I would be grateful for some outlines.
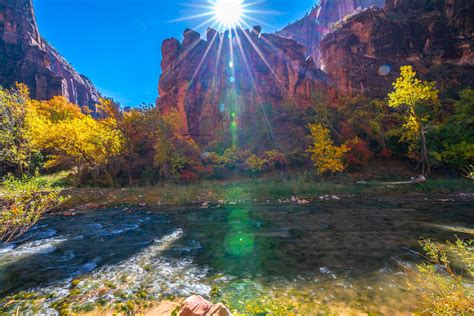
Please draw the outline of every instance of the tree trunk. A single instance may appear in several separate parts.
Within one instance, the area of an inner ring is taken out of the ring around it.
[[[422,170],[422,174],[426,177],[430,175],[431,171],[431,167],[429,162],[427,145],[426,136],[426,130],[424,126],[422,126],[421,129],[421,135],[422,145],[421,156]]]
[[[133,187],[133,183],[132,170],[132,164],[130,159],[128,159],[127,168],[128,174],[128,178],[129,186],[132,187]]]

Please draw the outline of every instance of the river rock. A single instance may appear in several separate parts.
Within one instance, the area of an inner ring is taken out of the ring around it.
[[[90,203],[83,205],[77,208],[80,210],[92,210],[100,208],[100,204],[94,203]]]
[[[68,211],[66,211],[62,213],[62,216],[69,217],[73,217],[77,215],[77,212],[76,212],[72,210]]]
[[[179,316],[205,316],[210,311],[213,306],[213,304],[203,298],[203,297],[195,295],[188,298],[184,301],[183,306],[179,312]]]
[[[224,304],[220,303],[218,303],[212,307],[206,315],[207,316],[230,316],[232,315],[228,309]]]
[[[179,312],[179,316],[232,316],[232,315],[228,308],[224,304],[220,303],[214,305],[200,296],[195,295],[186,299],[183,304]]]

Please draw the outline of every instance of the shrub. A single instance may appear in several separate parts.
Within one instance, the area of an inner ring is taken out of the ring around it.
[[[359,138],[360,137],[356,137],[346,142],[346,146],[350,149],[346,156],[347,161],[350,167],[355,167],[366,166],[373,157],[374,156],[373,152],[369,148],[369,144],[365,141]]]
[[[46,186],[35,178],[18,180],[10,176],[4,181],[0,190],[0,242],[8,242],[22,235],[37,222],[43,213],[59,205],[64,202],[66,198],[59,196],[59,191]]]
[[[474,295],[462,275],[464,275],[470,278],[474,277],[474,247],[473,240],[463,241],[459,239],[454,243],[449,242],[444,246],[439,246],[429,239],[420,241],[420,245],[422,246],[426,262],[417,266],[417,272],[410,270],[405,267],[408,273],[408,287],[415,295],[419,297],[420,310],[420,314],[427,315],[472,315],[474,312]]]
[[[282,167],[288,165],[288,161],[284,154],[276,150],[269,150],[271,151],[267,151],[264,153],[268,166],[271,168]]]
[[[258,172],[263,170],[265,166],[266,162],[265,160],[260,158],[253,154],[253,155],[248,158],[245,163],[248,168],[253,172]]]

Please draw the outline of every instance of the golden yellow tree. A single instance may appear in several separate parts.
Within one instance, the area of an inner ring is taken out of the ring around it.
[[[106,120],[97,120],[81,112],[78,106],[70,103],[65,98],[55,98],[49,101],[33,102],[35,115],[32,115],[29,124],[35,148],[48,154],[47,167],[61,166],[66,167],[75,167],[78,181],[85,172],[95,171],[108,165],[113,157],[121,153],[123,141],[123,137],[119,131],[113,129]]]
[[[427,140],[427,133],[433,121],[432,116],[436,111],[439,104],[439,92],[435,87],[435,82],[423,82],[417,78],[413,66],[402,66],[400,70],[401,74],[394,84],[394,91],[388,95],[390,107],[395,108],[402,111],[404,115],[404,133],[401,140],[409,142],[409,152],[412,158],[417,158],[422,166],[422,175],[429,175],[431,168],[428,155]]]
[[[330,130],[321,124],[310,124],[308,127],[310,131],[311,145],[308,150],[311,155],[311,159],[318,174],[322,174],[326,172],[341,172],[345,170],[346,166],[344,162],[344,155],[350,150],[345,144],[339,147],[334,144],[330,137]]]

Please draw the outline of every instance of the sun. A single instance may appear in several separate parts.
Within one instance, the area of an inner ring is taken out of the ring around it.
[[[243,0],[214,0],[212,3],[212,11],[214,15],[215,20],[225,29],[230,29],[238,27],[243,23],[242,19],[244,11],[244,7]]]
[[[251,24],[255,25],[275,27],[258,18],[270,14],[279,14],[275,11],[261,10],[267,0],[188,0],[184,5],[194,9],[190,10],[188,15],[179,18],[171,21],[175,22],[191,20],[198,20],[200,23],[192,28],[198,30],[209,27],[221,32],[229,30],[233,30],[247,28],[252,28]]]

